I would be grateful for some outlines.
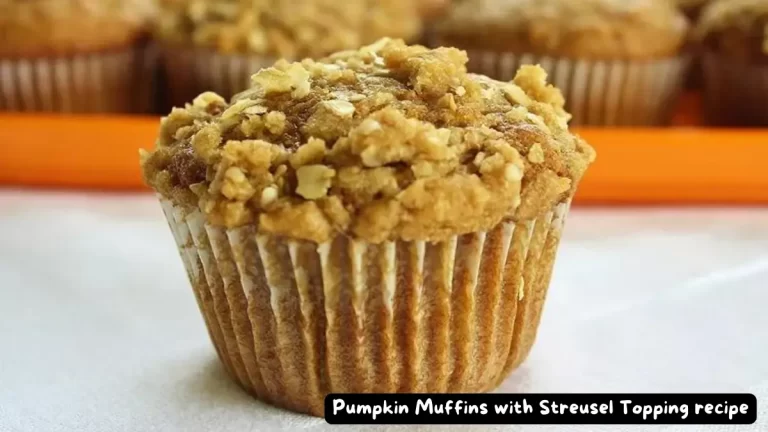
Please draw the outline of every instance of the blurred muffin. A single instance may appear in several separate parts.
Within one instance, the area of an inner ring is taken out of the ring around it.
[[[227,98],[248,87],[250,76],[263,67],[270,66],[277,59],[298,60],[304,58],[318,58],[339,50],[354,49],[385,36],[409,39],[418,37],[421,24],[418,5],[411,0],[260,0],[163,0],[162,12],[156,36],[162,42],[172,106],[182,106],[203,91],[211,90]]]
[[[430,20],[440,16],[446,12],[452,0],[417,0],[419,7],[419,13],[424,20]]]
[[[702,44],[704,73],[704,99],[706,120],[711,124],[726,126],[768,126],[768,0],[717,0],[705,8],[695,31],[695,37]]]
[[[151,103],[152,61],[143,44],[148,28],[148,21],[154,11],[153,4],[147,0],[0,0],[0,109],[14,111],[40,111],[94,113],[127,113],[148,111]]]
[[[705,5],[712,0],[674,0],[676,3],[691,21],[696,21]]]
[[[419,12],[423,20],[422,33],[419,44],[426,46],[433,46],[435,38],[434,33],[434,27],[448,11],[452,0],[419,0]]]
[[[699,47],[690,43],[687,50],[692,51],[693,62],[691,63],[686,81],[686,88],[691,89],[699,90],[703,85],[702,68],[700,62],[700,54],[697,49]],[[695,23],[698,19],[702,10],[712,0],[673,0],[689,19],[691,23]]]
[[[384,40],[371,46],[334,55],[323,62],[280,63],[255,75],[252,88],[234,97],[231,103],[212,93],[202,94],[184,109],[175,109],[162,122],[156,150],[141,154],[145,180],[158,192],[218,354],[232,377],[258,398],[290,409],[322,416],[324,395],[333,392],[475,392],[491,390],[524,360],[534,341],[569,203],[595,152],[568,128],[561,92],[546,83],[546,72],[535,66],[524,66],[510,84],[466,73],[466,53],[449,47],[435,50]]]
[[[686,64],[684,57],[679,54],[685,42],[688,27],[685,17],[669,0],[465,0],[456,2],[448,17],[438,25],[438,43],[468,49],[471,70],[503,80],[511,79],[519,65],[537,63],[544,67],[564,94],[575,125],[648,125],[665,123],[670,117],[670,106],[678,94]]]

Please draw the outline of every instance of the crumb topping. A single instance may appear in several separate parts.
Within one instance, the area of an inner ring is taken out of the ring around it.
[[[156,12],[154,0],[0,0],[0,55],[5,57],[59,54],[64,53],[93,51],[131,43],[136,39],[142,36],[149,22]]]
[[[161,39],[174,43],[190,43],[228,53],[237,52],[268,55],[280,58],[297,59],[307,57],[318,58],[339,50],[354,48],[373,42],[385,36],[409,39],[417,35],[420,30],[419,8],[412,0],[300,0],[165,0],[156,33]]]
[[[768,62],[768,3],[764,0],[718,0],[707,6],[703,11],[698,25],[695,30],[695,37],[709,49],[730,57],[747,61]]]
[[[538,66],[523,66],[513,81],[505,83],[466,73],[467,53],[450,47],[433,50],[385,39],[360,50],[341,52],[319,61],[281,62],[252,76],[253,87],[227,101],[211,92],[202,94],[184,108],[176,108],[163,119],[155,150],[142,153],[142,166],[146,182],[176,204],[199,207],[211,223],[232,228],[253,222],[264,232],[322,243],[339,234],[377,243],[392,239],[437,241],[453,235],[489,229],[504,220],[531,220],[569,197],[595,155],[590,146],[569,131],[562,93],[546,83],[546,73]]]
[[[439,38],[447,44],[469,49],[479,49],[597,59],[629,58],[634,59],[661,58],[676,55],[685,42],[688,25],[684,14],[669,0],[465,0],[455,3],[447,18],[438,24]]]

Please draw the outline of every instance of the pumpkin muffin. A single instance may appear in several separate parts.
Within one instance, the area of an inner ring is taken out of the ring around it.
[[[695,31],[695,38],[702,44],[704,72],[704,99],[706,120],[711,124],[725,126],[768,126],[768,0],[717,0],[705,8]]]
[[[226,98],[248,87],[250,76],[261,68],[270,66],[278,59],[296,60],[322,57],[336,51],[358,48],[386,36],[410,39],[418,37],[421,28],[420,9],[412,0],[291,0],[265,0],[261,1],[239,0],[162,0],[161,16],[156,31],[156,36],[163,48],[170,101],[173,106],[182,106],[203,91],[214,91]]]
[[[158,192],[215,346],[226,369],[243,387],[265,402],[322,416],[324,395],[334,392],[474,392],[492,390],[526,358],[535,338],[569,202],[594,155],[592,148],[569,130],[561,92],[546,82],[546,73],[538,66],[523,66],[509,84],[466,72],[467,53],[453,48],[429,49],[386,39],[370,46],[333,55],[321,61],[281,62],[254,75],[251,88],[228,101],[208,92],[163,119],[155,150],[141,153],[145,180]]]
[[[94,113],[127,113],[148,111],[151,105],[152,57],[147,51],[144,43],[150,19],[154,11],[153,2],[145,0],[0,0],[0,77],[0,110]]]
[[[575,125],[649,125],[666,123],[670,116],[669,107],[678,94],[687,61],[680,54],[686,40],[688,24],[680,10],[669,0],[463,0],[456,2],[449,15],[437,28],[438,44],[468,49],[471,70],[502,80],[510,80],[521,64],[539,64],[549,72],[555,83],[564,93]]]

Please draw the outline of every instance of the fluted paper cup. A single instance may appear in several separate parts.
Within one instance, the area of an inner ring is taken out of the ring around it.
[[[330,393],[359,392],[481,392],[493,389],[526,358],[535,338],[569,204],[562,204],[535,220],[517,223],[503,223],[488,231],[457,236],[439,243],[393,241],[375,245],[340,236],[324,245],[258,234],[254,225],[229,230],[207,224],[199,210],[175,206],[162,198],[162,205],[178,247],[211,338],[226,370],[243,388],[260,399],[291,410],[322,416],[324,396]]]
[[[114,51],[55,57],[0,59],[0,110],[20,112],[101,113],[150,113],[153,109],[154,75],[157,52],[148,47],[132,47]]]
[[[708,124],[719,126],[752,127],[768,127],[768,65],[740,63],[731,59],[723,58],[713,53],[705,53],[702,59],[704,70],[704,107],[705,119]]]
[[[232,96],[250,87],[250,78],[262,68],[271,67],[277,59],[267,56],[240,54],[225,54],[202,48],[183,48],[176,46],[164,46],[162,50],[163,62],[165,71],[168,103],[172,106],[183,106],[205,91],[212,91],[228,99]]]
[[[527,64],[538,64],[548,72],[552,84],[561,90],[566,100],[566,109],[573,115],[571,126],[653,126],[668,124],[674,112],[674,105],[685,82],[685,74],[689,60],[685,56],[653,61],[592,61],[527,54],[520,55],[480,50],[468,50],[470,71],[504,81],[512,80],[520,66]]]

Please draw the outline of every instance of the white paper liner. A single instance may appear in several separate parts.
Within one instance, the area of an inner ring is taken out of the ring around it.
[[[148,113],[152,111],[152,104],[155,65],[157,56],[154,50],[144,47],[132,47],[119,51],[85,54],[70,56],[9,59],[0,58],[0,111],[33,112],[85,113]]]
[[[768,127],[768,65],[754,65],[737,63],[732,60],[721,57],[713,53],[705,53],[702,59],[704,75],[704,110],[706,122],[711,125],[721,126]]]
[[[164,68],[167,79],[167,86],[169,103],[173,106],[182,106],[186,103],[190,102],[199,94],[206,91],[212,91],[228,99],[235,94],[250,88],[250,77],[263,68],[272,66],[276,59],[257,55],[233,54],[223,54],[207,49],[181,48],[174,46],[162,47]]]
[[[523,223],[503,223],[490,231],[459,236],[441,243],[389,241],[378,246],[341,237],[322,245],[258,234],[253,225],[231,230],[208,225],[199,211],[180,208],[161,200],[215,348],[230,375],[254,396],[287,409],[323,416],[323,397],[330,392],[479,392],[492,390],[526,358],[535,338],[568,206],[564,203],[538,219]]]
[[[538,64],[548,71],[550,82],[561,90],[566,100],[566,108],[573,116],[571,126],[651,126],[668,124],[673,114],[674,105],[683,87],[688,60],[686,56],[654,61],[599,61],[577,60],[528,54],[519,55],[479,50],[468,50],[470,72],[480,73],[505,82],[513,79],[520,66],[527,64]]]

